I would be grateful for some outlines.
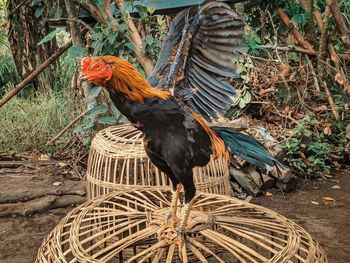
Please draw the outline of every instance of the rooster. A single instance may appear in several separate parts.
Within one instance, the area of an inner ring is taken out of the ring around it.
[[[198,6],[194,6],[179,13],[173,20],[156,65],[150,77],[146,81],[133,65],[123,59],[113,56],[92,56],[82,59],[79,79],[103,86],[107,89],[114,104],[128,120],[143,132],[146,152],[151,161],[170,178],[173,186],[171,206],[166,226],[174,230],[180,243],[184,240],[185,230],[196,191],[193,179],[193,168],[197,166],[205,166],[212,156],[217,157],[231,158],[236,155],[263,170],[267,170],[274,166],[281,165],[256,139],[228,128],[211,126],[207,124],[221,119],[230,107],[235,93],[234,89],[225,79],[237,77],[235,62],[240,55],[243,39],[243,20],[224,3],[208,2]],[[184,205],[180,219],[177,218],[177,209],[179,194],[183,186],[184,192]]]

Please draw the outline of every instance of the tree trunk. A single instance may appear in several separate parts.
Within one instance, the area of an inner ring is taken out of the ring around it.
[[[310,15],[310,19],[307,23],[304,28],[305,32],[305,36],[308,41],[313,45],[315,45],[316,41],[316,30],[315,32],[314,27],[313,10],[313,0],[300,0],[300,3],[305,11]]]
[[[347,49],[350,49],[350,31],[346,23],[346,21],[341,13],[339,6],[336,0],[333,0],[332,4],[331,5],[331,11],[337,26],[338,30],[342,36],[341,37],[342,41]]]
[[[65,0],[65,4],[67,13],[69,20],[68,24],[69,24],[70,33],[72,40],[73,46],[82,47],[83,45],[83,41],[81,31],[78,22],[75,20],[78,16],[78,12],[76,7],[75,2],[74,2],[70,0]]]
[[[36,7],[31,6],[31,2],[20,0],[10,0],[7,2],[7,6],[9,13],[9,35],[8,37],[13,56],[19,74],[23,79],[45,60],[51,56],[57,48],[57,44],[55,40],[53,40],[42,45],[38,46],[37,43],[51,31],[47,22],[46,22],[49,14],[50,6],[50,1],[46,1],[48,2],[44,12],[39,18],[35,16]],[[43,79],[40,84],[38,79],[34,79],[34,86],[38,87],[38,85],[47,86],[47,84]],[[52,80],[55,77],[49,72],[47,72],[47,78]]]

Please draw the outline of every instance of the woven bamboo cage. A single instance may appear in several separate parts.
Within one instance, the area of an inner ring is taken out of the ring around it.
[[[106,194],[112,191],[132,189],[139,184],[148,189],[163,189],[170,186],[171,183],[165,174],[152,164],[145,152],[143,138],[141,132],[130,125],[121,125],[104,129],[97,134],[92,141],[89,155],[87,171],[87,190],[89,199]],[[198,191],[226,195],[230,194],[229,173],[229,168],[228,161],[223,158],[212,159],[205,167],[200,167],[194,168],[194,181]]]
[[[282,216],[268,209],[226,196],[203,193],[197,194],[188,224],[192,226],[187,232],[183,248],[180,253],[177,245],[173,244],[161,248],[156,234],[160,227],[153,222],[165,220],[171,197],[170,191],[133,189],[133,190],[116,192],[91,200],[70,212],[51,233],[44,241],[38,252],[36,262],[68,262],[72,263],[78,262],[181,262],[179,252],[183,262],[249,262],[290,263],[294,262],[317,263],[328,262],[323,250],[304,229]]]

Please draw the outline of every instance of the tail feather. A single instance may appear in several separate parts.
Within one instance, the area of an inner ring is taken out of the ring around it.
[[[224,142],[226,146],[230,151],[231,159],[232,155],[236,155],[245,160],[251,164],[256,166],[263,171],[269,171],[274,165],[278,168],[284,166],[281,162],[272,156],[270,154],[264,147],[260,142],[253,137],[243,134],[229,128],[223,127],[212,127],[215,132],[219,135]]]

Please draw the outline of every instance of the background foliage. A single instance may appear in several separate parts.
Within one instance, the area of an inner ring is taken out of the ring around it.
[[[246,41],[248,53],[240,62],[238,70],[242,79],[231,82],[236,86],[237,90],[232,107],[228,114],[228,118],[238,118],[243,112],[272,127],[271,134],[279,140],[278,146],[284,150],[286,162],[298,173],[310,176],[331,172],[332,168],[340,165],[348,144],[346,137],[346,127],[350,120],[348,107],[349,96],[336,81],[331,67],[326,69],[322,79],[326,83],[342,120],[336,120],[328,102],[328,97],[324,91],[316,92],[310,71],[310,65],[305,56],[296,52],[278,52],[263,45],[298,46],[286,27],[282,22],[276,10],[280,6],[291,19],[299,32],[308,39],[317,50],[320,44],[321,32],[313,21],[313,16],[304,9],[302,3],[308,1],[288,0],[276,1],[249,1],[235,8],[243,8],[243,13],[246,24]],[[98,9],[100,15],[92,15],[97,23],[77,22],[83,36],[84,46],[75,45],[60,60],[58,64],[49,68],[42,76],[42,83],[46,83],[46,89],[35,87],[29,92],[21,95],[0,110],[0,126],[7,128],[0,131],[0,139],[8,142],[1,145],[0,152],[12,150],[17,151],[36,149],[43,152],[55,150],[45,146],[46,142],[61,130],[71,120],[87,107],[88,113],[74,128],[74,132],[87,146],[96,131],[108,125],[127,122],[110,102],[108,97],[101,87],[92,87],[85,93],[79,89],[74,81],[80,59],[90,53],[96,55],[113,54],[131,61],[146,78],[144,69],[135,53],[137,46],[130,36],[128,17],[125,12],[131,4],[138,5],[139,18],[132,18],[141,37],[143,54],[156,62],[172,16],[154,15],[154,8],[144,5],[139,1],[125,3],[123,9],[106,6],[109,1],[88,1],[76,2],[89,11]],[[53,41],[60,45],[69,39],[68,23],[65,5],[59,1],[32,0],[28,2],[33,11],[33,19],[40,21],[62,21],[59,25],[51,26],[49,33],[38,39],[38,45],[44,47]],[[7,35],[6,7],[4,0],[0,0],[0,96],[6,92],[20,80],[8,48]],[[330,40],[334,45],[336,52],[345,52],[346,48],[341,41],[333,19],[329,19]],[[338,1],[342,13],[349,25],[350,19],[350,3],[345,0]],[[313,8],[323,13],[325,9],[325,1],[315,0]],[[278,132],[283,122],[283,133],[273,132],[274,126]],[[80,98],[83,92],[85,96],[86,107]],[[317,70],[317,59],[313,58],[312,63]],[[289,71],[288,75],[281,77],[283,70]],[[350,75],[348,66],[345,75]],[[314,108],[320,108],[324,109],[316,112]],[[327,64],[332,64],[328,57]]]

